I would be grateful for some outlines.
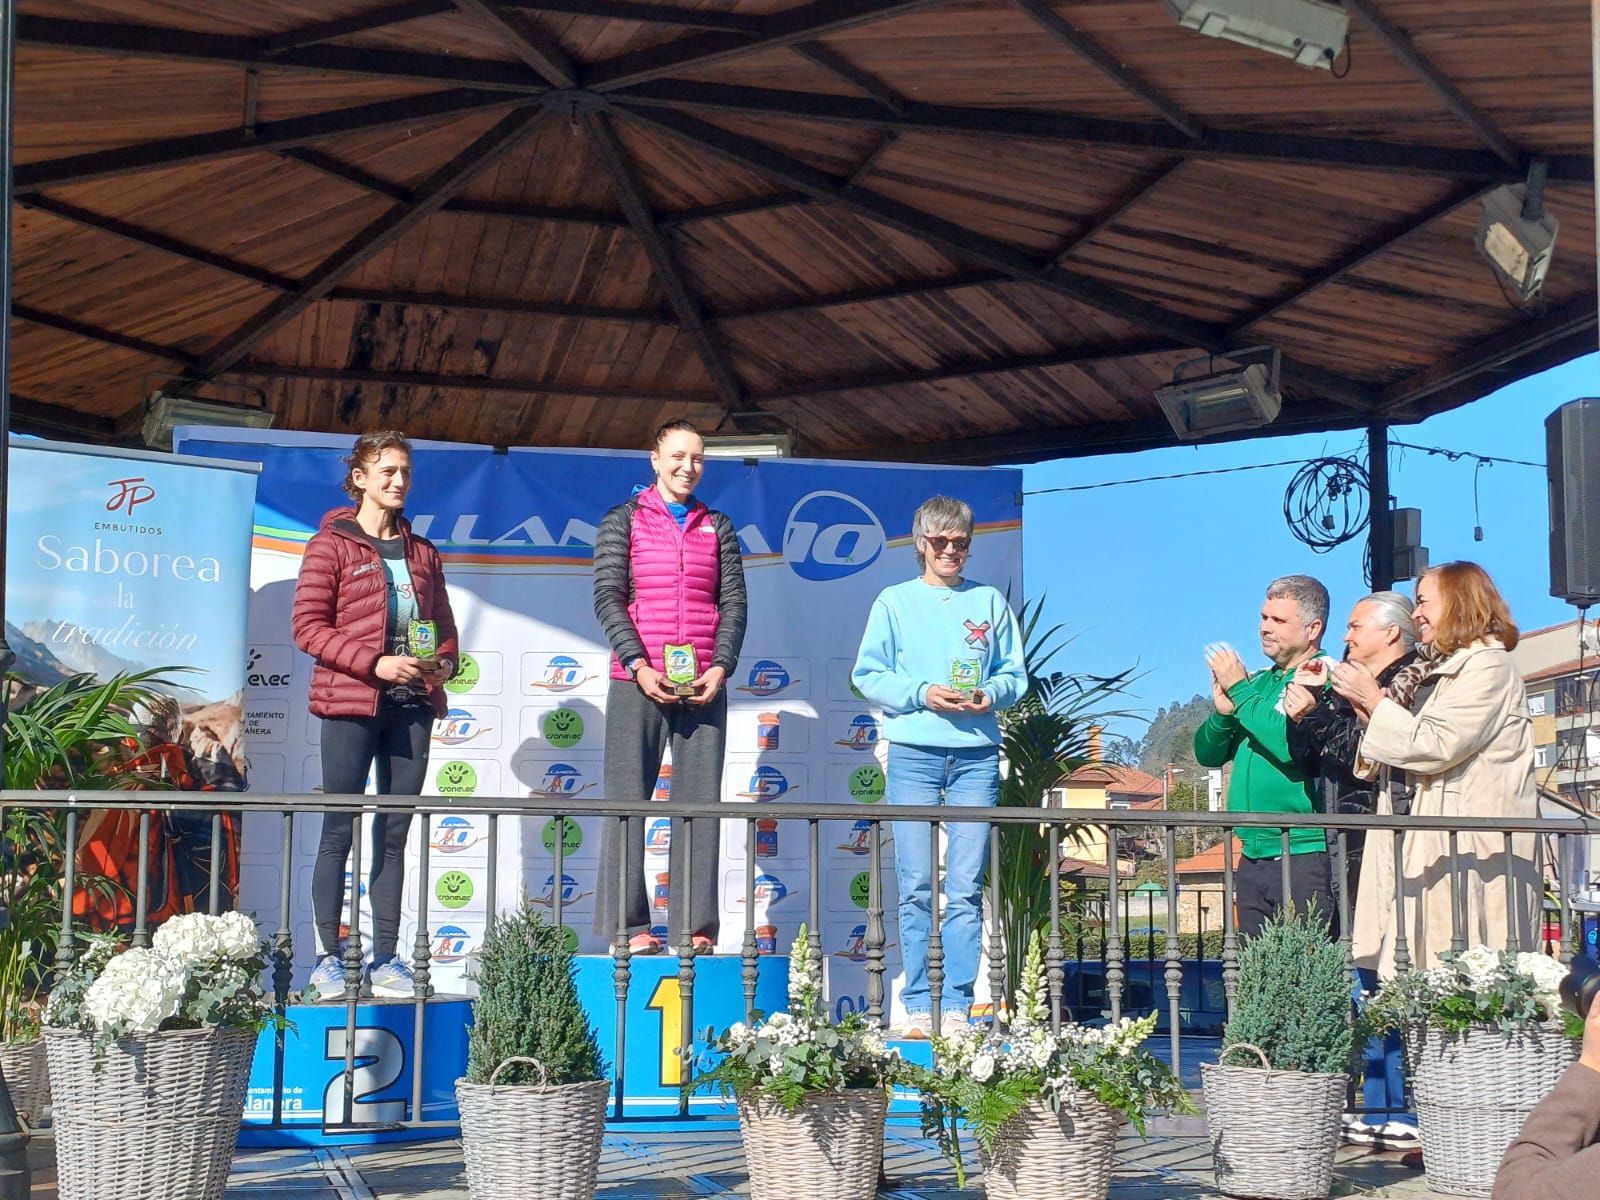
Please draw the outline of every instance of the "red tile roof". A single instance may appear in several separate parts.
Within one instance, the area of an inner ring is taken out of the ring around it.
[[[1163,793],[1161,780],[1137,768],[1112,764],[1096,764],[1078,768],[1069,775],[1065,781],[1068,785],[1079,784],[1104,787],[1108,794],[1131,796],[1160,797]]]
[[[1223,873],[1225,865],[1223,856],[1225,843],[1219,843],[1199,853],[1178,862],[1176,868],[1177,874]],[[1242,845],[1235,836],[1232,841],[1235,868],[1237,868]]]

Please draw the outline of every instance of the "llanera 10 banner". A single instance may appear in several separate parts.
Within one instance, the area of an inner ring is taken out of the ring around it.
[[[739,667],[728,683],[730,706],[723,802],[761,806],[753,863],[747,862],[743,822],[724,823],[721,843],[722,951],[737,952],[745,926],[746,871],[755,871],[758,943],[765,952],[784,952],[810,908],[805,822],[781,819],[786,801],[881,803],[886,749],[879,740],[881,714],[855,694],[848,677],[871,602],[882,587],[918,574],[909,538],[913,511],[930,494],[954,494],[972,505],[978,522],[969,575],[1021,597],[1021,471],[851,464],[824,461],[712,459],[697,495],[732,518],[744,552],[751,618]],[[607,941],[591,933],[600,831],[584,804],[601,795],[609,652],[592,611],[592,542],[603,514],[653,478],[643,452],[510,449],[418,442],[408,516],[442,553],[464,653],[448,716],[434,728],[428,791],[445,796],[539,797],[563,801],[579,820],[568,829],[562,879],[553,877],[554,830],[547,819],[501,819],[494,908],[514,904],[519,890],[547,905],[559,887],[565,916],[585,951],[605,952]],[[319,788],[318,722],[305,711],[311,661],[292,647],[288,617],[301,554],[325,511],[343,502],[341,457],[354,439],[264,431],[195,430],[179,434],[182,451],[261,463],[251,580],[249,678],[246,715],[254,790],[310,794]],[[448,992],[480,937],[488,911],[487,828],[483,818],[454,812],[431,819],[428,929],[436,984]],[[821,828],[820,909],[831,996],[842,1007],[865,1002],[866,825],[830,821]],[[309,882],[319,823],[299,822],[294,859],[295,946],[302,971],[311,961]],[[245,844],[245,906],[273,914],[279,887],[278,845]],[[647,873],[664,921],[670,822],[647,821]],[[897,971],[892,844],[886,837],[883,881],[891,976]],[[416,881],[406,887],[406,913],[414,920]],[[670,793],[670,767],[657,783],[658,798]],[[415,924],[402,931],[402,950],[410,947]]]

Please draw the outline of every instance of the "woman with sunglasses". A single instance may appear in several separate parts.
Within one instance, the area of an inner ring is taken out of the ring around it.
[[[1021,633],[1007,601],[996,589],[963,578],[974,530],[972,509],[963,501],[938,495],[921,504],[914,516],[911,535],[921,576],[885,589],[873,603],[851,678],[857,690],[884,710],[883,736],[889,747],[886,796],[889,804],[991,807],[999,802],[999,731],[995,713],[1019,700],[1028,686]],[[988,823],[969,822],[947,826],[943,920],[944,974],[939,1032],[947,1036],[967,1023],[978,966]],[[901,999],[905,1014],[900,1036],[924,1039],[934,1033],[927,965],[933,870],[928,826],[915,822],[895,822],[894,833],[900,939],[906,979]]]

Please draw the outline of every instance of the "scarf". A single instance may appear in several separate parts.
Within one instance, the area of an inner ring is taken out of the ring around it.
[[[1414,711],[1413,703],[1420,688],[1438,670],[1444,659],[1433,646],[1419,643],[1415,648],[1416,660],[1400,670],[1391,681],[1386,690],[1389,698],[1409,711]]]

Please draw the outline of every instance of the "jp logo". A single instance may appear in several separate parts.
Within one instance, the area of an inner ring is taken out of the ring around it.
[[[478,686],[481,678],[481,670],[478,661],[469,653],[461,653],[456,673],[444,686],[447,692],[454,694],[468,693]]]
[[[541,723],[541,729],[544,737],[554,747],[564,749],[577,745],[582,739],[584,734],[584,723],[580,715],[569,708],[563,707],[546,714]]]
[[[449,870],[439,877],[435,886],[435,897],[441,905],[448,909],[459,909],[471,902],[474,892],[474,885],[471,876],[460,870]]]
[[[819,582],[841,579],[861,571],[877,560],[885,545],[885,535],[876,515],[857,499],[839,492],[817,491],[802,497],[790,512],[784,532],[783,554],[791,569],[803,579]]]
[[[478,783],[478,775],[476,770],[470,763],[459,760],[451,760],[440,767],[436,778],[439,794],[445,796],[469,796],[475,794]]]
[[[883,800],[886,787],[886,777],[881,767],[874,763],[861,766],[852,771],[849,776],[847,786],[851,798],[862,803],[877,803]]]

